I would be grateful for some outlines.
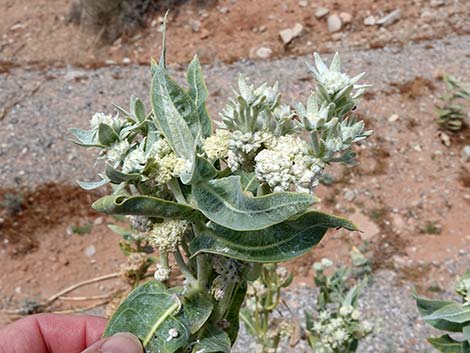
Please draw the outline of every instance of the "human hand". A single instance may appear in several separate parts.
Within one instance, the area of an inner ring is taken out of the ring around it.
[[[136,337],[127,333],[120,333],[108,338],[101,339],[106,323],[106,319],[90,316],[68,316],[52,314],[39,314],[24,318],[0,330],[0,353],[98,353],[143,353],[142,346]]]

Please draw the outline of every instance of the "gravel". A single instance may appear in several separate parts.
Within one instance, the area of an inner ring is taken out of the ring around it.
[[[357,353],[427,353],[434,352],[431,346],[426,342],[426,338],[443,334],[427,325],[420,317],[416,307],[416,303],[412,296],[414,289],[413,283],[400,283],[395,272],[387,270],[382,270],[373,274],[370,283],[363,291],[359,305],[363,318],[374,324],[374,332],[361,342]],[[284,295],[291,312],[283,309],[283,315],[288,317],[293,314],[295,319],[304,325],[304,310],[312,311],[318,291],[314,288],[302,287],[287,290]],[[470,261],[470,254],[467,253],[444,263],[452,278],[462,273],[462,269],[467,268]],[[254,352],[253,338],[247,334],[242,326],[240,334],[233,353],[243,353]],[[295,348],[284,347],[277,353],[300,352],[311,352],[305,341],[301,340]],[[452,288],[447,288],[444,293],[440,293],[437,297],[450,300],[456,298]]]
[[[14,187],[20,185],[33,185],[50,181],[68,183],[78,179],[91,180],[97,176],[93,166],[96,151],[82,149],[70,143],[70,136],[67,131],[71,127],[87,127],[89,119],[95,111],[113,112],[111,102],[127,108],[130,95],[134,94],[147,100],[150,81],[149,67],[139,66],[111,66],[91,71],[79,70],[79,75],[70,75],[71,69],[14,69],[8,74],[0,75],[0,106],[6,107],[11,106],[2,122],[0,133],[0,183],[5,187]],[[419,77],[435,80],[435,75],[444,72],[455,74],[468,82],[470,73],[469,46],[470,36],[454,36],[439,40],[417,44],[411,43],[402,48],[387,47],[379,50],[349,51],[340,52],[346,69],[353,74],[364,71],[368,72],[367,81],[374,83],[371,92],[390,92],[392,85]],[[211,96],[209,109],[215,118],[225,103],[241,72],[257,82],[280,80],[286,101],[305,100],[312,86],[310,76],[305,67],[305,61],[313,59],[309,57],[285,58],[269,62],[258,62],[246,61],[228,65],[218,64],[204,68]],[[180,80],[184,76],[184,71],[176,66],[173,71]]]

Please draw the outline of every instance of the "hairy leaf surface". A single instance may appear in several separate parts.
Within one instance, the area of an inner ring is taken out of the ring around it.
[[[207,137],[211,135],[212,131],[212,122],[207,110],[205,103],[208,97],[208,91],[204,79],[202,72],[201,66],[199,60],[196,55],[191,62],[188,68],[186,76],[189,84],[189,96],[193,99],[198,113],[199,121],[202,131],[202,136]]]
[[[304,210],[314,202],[314,198],[310,195],[306,194],[284,192],[271,194],[259,197],[251,197],[243,193],[239,176],[230,176],[224,178],[212,180],[204,183],[198,183],[193,186],[193,196],[201,212],[208,218],[214,222],[227,228],[241,231],[256,230],[265,228],[281,222]]]
[[[188,206],[171,201],[169,201],[149,196],[134,196],[110,195],[101,198],[94,202],[92,206],[97,211],[109,214],[136,215],[151,217],[185,219],[185,220],[194,221],[200,219],[201,215],[198,211]]]
[[[141,341],[147,353],[172,353],[185,346],[189,343],[190,335],[196,332],[208,319],[212,311],[212,304],[200,294],[196,300],[188,301],[181,297],[182,288],[174,288],[170,290],[156,281],[151,281],[135,289],[117,310],[109,322],[104,334],[105,337],[121,332],[129,332],[137,336]],[[170,329],[177,335],[170,335]]]
[[[262,230],[241,232],[225,228],[212,223],[191,242],[190,246],[192,254],[203,253],[213,253],[245,261],[266,263],[286,261],[303,255],[320,242],[328,229],[341,227],[351,230],[356,230],[356,226],[348,220],[316,211],[310,210],[294,218]]]

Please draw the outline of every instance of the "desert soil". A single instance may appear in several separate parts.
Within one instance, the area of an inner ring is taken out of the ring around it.
[[[353,168],[332,167],[328,172],[335,182],[317,188],[322,201],[319,208],[349,217],[362,229],[362,233],[331,232],[311,254],[288,265],[297,272],[297,281],[286,299],[295,309],[311,305],[312,290],[311,267],[313,262],[325,256],[344,263],[352,246],[362,246],[374,264],[376,280],[366,291],[365,312],[372,318],[385,314],[397,319],[392,323],[381,323],[381,329],[361,351],[392,352],[383,339],[387,332],[394,332],[387,340],[396,352],[425,352],[424,336],[429,333],[419,319],[410,296],[412,286],[427,294],[437,290],[447,297],[452,293],[451,283],[470,264],[470,172],[469,157],[462,154],[463,147],[470,144],[468,129],[458,134],[442,133],[435,123],[434,106],[444,91],[443,73],[453,74],[465,81],[470,81],[470,37],[464,24],[469,18],[469,6],[457,1],[435,7],[437,2],[419,1],[354,1],[329,3],[308,1],[305,8],[296,1],[256,2],[237,0],[201,9],[185,3],[171,17],[169,32],[171,70],[180,81],[184,76],[184,65],[196,50],[207,64],[204,68],[211,96],[209,108],[214,119],[225,104],[241,72],[257,83],[280,81],[286,103],[305,100],[314,84],[303,63],[312,57],[304,54],[316,50],[323,52],[340,51],[346,71],[355,74],[366,71],[368,83],[374,84],[357,110],[375,132],[373,137],[357,149],[361,164]],[[97,111],[112,112],[111,102],[127,107],[130,94],[135,94],[148,102],[150,75],[148,67],[141,64],[158,53],[160,34],[152,24],[161,13],[149,18],[149,26],[136,36],[107,46],[90,46],[76,27],[63,23],[69,9],[63,2],[39,0],[33,16],[31,3],[6,1],[0,5],[6,19],[0,23],[2,72],[0,76],[0,197],[16,193],[22,196],[21,211],[12,215],[0,208],[0,326],[13,318],[5,312],[29,307],[71,284],[94,277],[118,272],[124,259],[118,247],[119,238],[106,227],[116,219],[94,213],[88,205],[100,195],[79,190],[74,181],[96,179],[95,151],[81,149],[70,143],[67,128],[86,127],[92,114]],[[312,13],[318,5],[326,5],[334,12],[349,11],[354,20],[337,34],[329,35],[324,18],[318,21]],[[404,13],[398,22],[384,29],[363,26],[363,18],[370,15],[380,16],[400,7]],[[118,278],[84,287],[73,295],[103,295],[125,286]],[[286,47],[280,41],[278,31],[298,22],[303,24],[304,33]],[[253,59],[254,48],[263,46],[274,50],[270,60]],[[89,306],[97,302],[72,303],[59,302],[51,309],[58,310]],[[189,24],[192,19],[202,22],[200,32],[194,32]],[[377,36],[383,36],[380,45],[375,42]]]

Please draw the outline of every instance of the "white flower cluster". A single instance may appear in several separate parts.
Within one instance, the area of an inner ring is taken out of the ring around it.
[[[336,312],[332,313],[327,309],[320,312],[317,320],[310,329],[312,333],[316,338],[315,345],[313,348],[315,352],[328,353],[343,353],[348,352],[348,348],[354,339],[358,340],[368,335],[372,329],[371,325],[367,322],[363,323],[359,322],[360,316],[360,312],[351,306],[343,306]]]
[[[221,256],[213,257],[213,265],[214,271],[218,274],[212,283],[212,287],[211,291],[214,297],[218,301],[224,297],[227,286],[230,283],[238,282],[240,280],[239,273],[239,265],[237,261],[232,259],[226,258]]]
[[[229,150],[229,146],[231,138],[231,133],[227,130],[221,129],[217,129],[214,134],[203,141],[203,149],[206,154],[207,158],[212,161],[219,159],[226,159],[228,155]]]
[[[227,163],[230,169],[233,171],[240,169],[251,169],[253,166],[253,161],[258,151],[262,148],[264,144],[270,144],[273,138],[271,134],[263,131],[251,132],[241,133],[243,132],[237,130],[232,133],[229,143],[229,147]]]
[[[469,305],[470,305],[470,274],[466,274],[465,276],[459,279],[456,285],[455,289],[458,294],[462,296],[465,302]]]
[[[124,160],[129,151],[131,147],[129,142],[127,141],[129,140],[123,140],[121,141],[116,143],[111,146],[107,149],[105,150],[106,152],[106,160],[109,162],[113,164],[118,164],[123,160]]]
[[[183,159],[178,157],[166,140],[161,137],[153,147],[153,151],[150,153],[155,160],[156,164],[156,169],[152,176],[158,184],[164,184],[170,181],[172,177],[177,177],[187,171],[190,167],[189,162]]]
[[[148,158],[142,148],[136,148],[129,152],[125,158],[123,162],[122,168],[122,172],[127,174],[138,173],[142,173],[147,163]]]
[[[321,161],[311,156],[307,142],[296,136],[290,135],[282,136],[275,140],[271,147],[263,150],[256,155],[255,160],[255,170],[257,177],[260,182],[266,182],[274,192],[286,191],[290,190],[293,185],[298,192],[311,192],[318,184],[318,179],[323,171],[324,165]]]
[[[152,230],[148,234],[148,240],[150,245],[159,250],[163,252],[175,252],[189,226],[188,222],[181,220],[164,219],[161,223],[155,223]]]

